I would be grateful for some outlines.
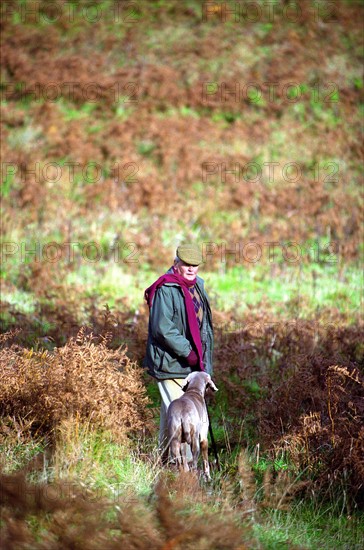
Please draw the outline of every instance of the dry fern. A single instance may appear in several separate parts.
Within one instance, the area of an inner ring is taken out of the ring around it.
[[[0,351],[0,399],[2,404],[1,415],[32,420],[32,429],[40,433],[51,433],[54,427],[66,418],[77,415],[82,419],[88,420],[109,430],[120,439],[125,438],[128,433],[145,430],[151,427],[151,414],[147,407],[149,402],[142,379],[142,369],[128,359],[125,349],[109,350],[105,340],[95,344],[92,335],[86,335],[82,329],[75,339],[71,338],[63,348],[55,348],[54,352],[27,350],[14,346]]]

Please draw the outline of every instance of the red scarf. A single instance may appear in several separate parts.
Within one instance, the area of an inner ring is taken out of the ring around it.
[[[145,290],[144,296],[150,309],[151,308],[154,295],[157,289],[164,285],[166,283],[177,283],[182,289],[184,296],[185,305],[188,323],[194,345],[196,349],[199,360],[199,366],[201,371],[204,371],[202,346],[199,327],[191,295],[187,288],[196,284],[196,278],[192,281],[188,281],[174,271],[174,273],[167,273],[158,278],[150,287]]]

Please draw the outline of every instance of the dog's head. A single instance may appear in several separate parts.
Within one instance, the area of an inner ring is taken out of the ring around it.
[[[183,391],[185,392],[189,389],[196,389],[200,391],[204,396],[205,390],[210,389],[215,392],[219,390],[218,389],[208,373],[204,372],[192,372],[184,379],[181,386]]]

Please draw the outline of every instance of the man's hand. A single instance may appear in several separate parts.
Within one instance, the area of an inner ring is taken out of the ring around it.
[[[194,350],[191,350],[191,351],[187,357],[186,359],[189,366],[191,367],[197,365],[198,361],[198,357]]]

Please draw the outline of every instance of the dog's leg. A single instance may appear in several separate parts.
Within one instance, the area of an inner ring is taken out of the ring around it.
[[[187,458],[187,443],[181,443],[180,448],[181,453],[181,457],[182,469],[186,472],[190,471],[189,470],[189,468]]]
[[[188,463],[187,455],[190,454],[189,449],[191,446],[191,442],[192,428],[188,417],[184,416],[182,419],[182,423],[183,441],[184,441],[181,446],[182,450],[182,454],[183,468],[186,473],[190,470]]]
[[[169,461],[169,449],[168,445],[164,444],[161,455],[161,462],[163,466],[167,466]]]
[[[192,468],[197,471],[198,458],[200,453],[200,448],[199,437],[197,433],[195,433],[192,438],[191,447],[193,457]]]
[[[180,469],[182,464],[181,451],[182,428],[181,424],[170,422],[168,426],[169,443],[170,459],[171,464],[174,462],[177,468]]]
[[[174,461],[177,468],[178,469],[180,469],[182,465],[181,448],[181,444],[178,438],[174,438],[171,442],[170,447],[171,461]]]
[[[209,440],[205,439],[201,441],[201,452],[203,460],[203,466],[204,474],[207,480],[211,480],[209,467],[208,456],[208,441]]]

